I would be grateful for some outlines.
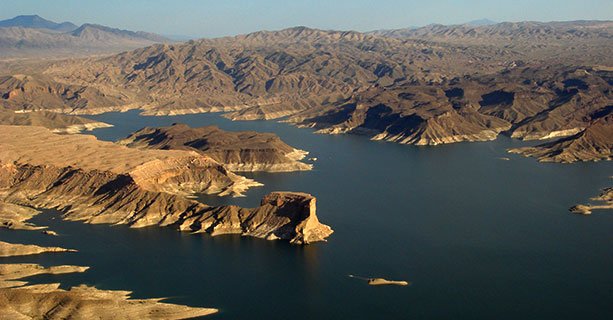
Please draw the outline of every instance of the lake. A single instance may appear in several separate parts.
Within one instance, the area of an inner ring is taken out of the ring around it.
[[[236,204],[250,207],[257,206],[262,196],[271,191],[303,191],[317,196],[317,213],[320,220],[335,230],[327,242],[306,246],[234,236],[193,235],[164,228],[129,229],[125,226],[89,225],[61,220],[56,212],[48,211],[32,220],[60,233],[61,237],[51,237],[34,232],[1,230],[1,240],[75,248],[79,253],[57,253],[2,259],[1,262],[36,262],[44,265],[71,264],[91,266],[84,274],[35,276],[34,282],[61,281],[64,287],[84,283],[104,289],[129,290],[137,297],[169,297],[169,302],[219,308],[222,312],[206,319],[550,319],[613,319],[613,211],[596,211],[590,217],[570,214],[567,208],[578,203],[585,203],[612,182],[613,162],[566,164],[542,164],[533,159],[507,153],[505,149],[531,144],[502,137],[490,142],[452,144],[433,147],[420,147],[370,141],[366,137],[347,135],[322,135],[273,121],[232,122],[213,113],[162,117],[140,116],[136,110],[124,113],[110,113],[88,117],[116,125],[92,131],[99,139],[115,141],[145,126],[163,126],[178,122],[193,126],[216,125],[225,130],[252,130],[275,133],[292,146],[309,151],[317,160],[313,171],[292,173],[250,173],[245,175],[266,185],[249,190],[243,198],[201,196],[200,200],[210,204]],[[411,281],[408,287],[372,287],[348,274]]]

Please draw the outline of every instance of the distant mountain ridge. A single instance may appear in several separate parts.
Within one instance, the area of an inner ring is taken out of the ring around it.
[[[0,21],[0,27],[19,27],[26,28],[45,29],[54,30],[60,32],[69,32],[74,30],[79,27],[71,22],[67,22],[57,23],[43,18],[37,15],[21,15],[10,19]]]
[[[497,23],[484,19],[457,25],[432,24],[419,28],[403,28],[377,33],[383,36],[399,38],[422,39],[443,42],[454,42],[463,43],[467,41],[473,42],[478,41],[482,44],[490,45],[492,41],[516,41],[544,39],[555,40],[563,40],[573,38],[601,38],[610,39],[613,32],[613,21],[587,20],[552,22],[525,21],[521,22],[505,22]]]
[[[464,23],[465,25],[476,26],[484,26],[497,24],[498,22],[485,18],[481,19],[479,19],[470,21],[466,23]]]
[[[140,31],[131,31],[95,24],[88,23],[78,26],[70,22],[57,23],[43,18],[37,15],[28,15],[0,21],[0,57],[7,57],[16,56],[20,57],[41,56],[55,56],[59,57],[68,56],[113,53],[144,47],[157,43],[166,43],[173,41],[157,34]]]

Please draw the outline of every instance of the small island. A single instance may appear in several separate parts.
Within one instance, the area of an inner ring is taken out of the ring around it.
[[[569,209],[572,213],[587,215],[591,214],[593,209],[594,210],[609,209],[613,209],[613,187],[610,187],[603,189],[600,195],[591,199],[598,202],[602,204],[592,205],[585,205],[579,204],[574,206]]]

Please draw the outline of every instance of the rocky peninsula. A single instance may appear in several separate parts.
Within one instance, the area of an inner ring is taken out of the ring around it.
[[[83,266],[65,265],[45,267],[37,264],[23,263],[16,264],[0,264],[0,318],[5,319],[112,319],[183,319],[209,315],[219,310],[211,308],[198,308],[160,302],[163,299],[130,299],[130,291],[101,290],[91,286],[83,285],[72,287],[67,290],[60,288],[60,283],[30,284],[22,279],[36,275],[49,274],[58,275],[62,274],[86,272],[89,268]],[[13,244],[0,242],[0,257],[8,257],[29,254],[38,254],[48,252],[61,252],[70,250],[54,247],[41,247],[34,245]]]
[[[532,147],[517,148],[509,150],[512,153],[516,153],[536,158],[542,162],[554,162],[569,163],[581,161],[588,161],[611,160],[613,148],[613,115],[610,114],[597,119],[586,128],[578,133],[574,135],[554,141]]]
[[[116,143],[130,147],[148,149],[177,150],[187,150],[199,152],[212,158],[230,170],[238,172],[253,171],[282,172],[312,170],[312,165],[300,161],[306,156],[308,152],[291,147],[274,134],[249,131],[238,132],[224,131],[215,126],[192,128],[184,124],[174,124],[168,127],[144,128]]]
[[[113,125],[101,122],[97,122],[92,120],[77,116],[45,111],[17,112],[1,109],[0,112],[0,125],[41,126],[50,129],[54,132],[59,133],[78,133],[84,131],[90,131],[94,129],[110,127]]]
[[[58,135],[40,127],[0,126],[0,196],[5,202],[23,204],[38,208],[52,208],[62,211],[65,219],[82,221],[90,223],[128,224],[132,227],[158,226],[172,226],[183,231],[217,234],[233,233],[269,239],[283,239],[300,245],[325,240],[332,232],[331,228],[320,223],[316,215],[315,199],[311,195],[290,192],[274,193],[264,198],[260,207],[249,209],[232,206],[213,207],[184,197],[196,193],[239,194],[247,188],[257,185],[254,181],[234,174],[209,157],[193,151],[169,150],[145,150],[129,148],[109,142],[98,141],[93,136],[79,135]]]

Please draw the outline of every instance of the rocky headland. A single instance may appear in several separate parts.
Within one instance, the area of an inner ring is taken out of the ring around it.
[[[277,135],[270,133],[262,133],[250,131],[238,132],[225,131],[213,126],[193,128],[183,124],[174,124],[168,127],[144,128],[117,142],[119,144],[135,148],[173,150],[190,150],[199,152],[212,158],[232,171],[258,171],[277,172],[300,171],[312,169],[312,165],[300,162],[309,153],[292,147],[281,140]]]
[[[75,252],[76,250],[57,247],[43,247],[35,245],[16,244],[0,241],[0,257],[7,257],[38,254],[48,252]]]
[[[329,227],[319,222],[316,215],[315,199],[310,195],[290,192],[274,193],[264,198],[260,207],[249,209],[234,206],[212,207],[184,197],[196,193],[239,194],[247,188],[257,185],[255,182],[230,172],[210,157],[193,151],[171,150],[146,150],[130,148],[109,142],[98,141],[93,136],[79,135],[58,135],[40,127],[0,126],[0,196],[4,202],[27,205],[37,208],[52,208],[62,211],[65,219],[83,221],[89,223],[126,224],[132,227],[158,226],[172,226],[183,231],[217,234],[233,233],[269,239],[282,239],[298,244],[306,244],[324,240],[333,232]]]
[[[542,162],[552,162],[571,163],[581,161],[588,161],[611,160],[613,148],[613,115],[609,114],[590,123],[585,129],[574,135],[554,141],[532,147],[517,148],[509,150],[512,153],[516,153],[536,158]]]
[[[29,207],[21,206],[16,204],[8,203],[0,201],[0,228],[3,228],[17,230],[41,230],[47,227],[38,226],[27,221],[40,213],[40,211]]]

